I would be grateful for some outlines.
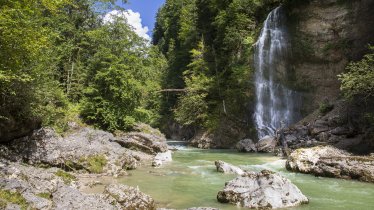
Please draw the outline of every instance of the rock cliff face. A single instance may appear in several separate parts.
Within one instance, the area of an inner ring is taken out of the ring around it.
[[[283,68],[283,72],[277,72],[277,78],[279,78],[282,84],[291,89],[302,93],[302,117],[306,116],[316,110],[327,98],[332,102],[340,96],[340,83],[337,76],[342,73],[349,62],[361,59],[364,54],[368,51],[367,44],[374,44],[374,12],[374,1],[370,0],[359,0],[355,1],[343,0],[284,0],[284,4],[288,25],[288,34],[290,42],[290,53],[287,68]],[[255,137],[249,131],[248,125],[241,126],[239,122],[230,123],[225,120],[221,120],[221,126],[207,138],[201,142],[198,138],[204,135],[196,135],[192,143],[197,146],[204,148],[228,148],[232,147],[241,139],[248,137]]]
[[[293,88],[304,92],[304,114],[309,113],[318,107],[319,103],[326,98],[333,99],[338,97],[340,84],[338,80],[337,75],[343,72],[349,61],[360,59],[367,49],[367,45],[374,42],[374,15],[373,11],[374,7],[374,1],[368,0],[353,1],[343,0],[311,0],[309,1],[288,1],[287,8],[288,18],[292,48],[291,64],[286,80],[289,86]]]
[[[363,101],[357,100],[350,102],[343,100],[339,100],[330,104],[331,108],[327,113],[321,113],[320,109],[314,112],[295,125],[289,128],[285,132],[285,139],[287,142],[289,148],[294,149],[307,147],[311,147],[319,145],[331,145],[337,148],[349,151],[355,154],[365,155],[372,153],[374,150],[374,131],[373,122],[370,113],[374,113],[374,101]]]
[[[245,137],[249,135],[249,130],[247,126],[243,125],[243,122],[236,121],[223,117],[220,122],[218,128],[213,131],[200,130],[195,133],[194,137],[189,140],[189,144],[192,146],[205,149],[216,148],[234,148],[237,142]]]
[[[39,120],[35,119],[30,119],[18,120],[9,116],[7,118],[3,119],[0,118],[0,143],[8,142],[14,139],[23,137],[30,134],[36,129],[40,127],[41,127],[41,123]]]

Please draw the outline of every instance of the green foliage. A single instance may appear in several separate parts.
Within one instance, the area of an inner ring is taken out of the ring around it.
[[[362,60],[356,62],[352,62],[346,67],[347,73],[340,74],[338,77],[341,82],[341,90],[346,98],[352,98],[355,96],[361,96],[366,98],[374,96],[374,47],[370,46],[369,48],[371,52],[364,56]]]
[[[59,1],[55,0],[49,1],[18,1],[8,0],[0,5],[0,96],[0,115],[5,124],[14,121],[20,121],[31,118],[43,118],[38,111],[46,102],[53,101],[50,106],[59,106],[55,102],[59,100],[59,96],[52,93],[59,88],[47,82],[53,78],[53,66],[50,55],[51,52],[50,47],[54,34],[50,27],[45,25],[45,20],[44,13],[49,13],[52,15],[55,10],[63,5],[67,1]]]
[[[322,102],[321,104],[320,102],[319,108],[319,112],[323,115],[324,115],[333,110],[334,106],[335,105],[328,103],[330,102]]]
[[[37,196],[43,198],[50,200],[52,200],[52,194],[48,192],[44,193],[38,193]]]
[[[25,198],[18,192],[12,192],[8,190],[0,189],[0,207],[2,206],[6,206],[6,203],[11,203],[16,204],[20,206],[22,210],[26,210],[28,208],[28,204]]]
[[[164,57],[156,48],[151,46],[135,34],[132,29],[123,18],[119,17],[112,22],[105,23],[102,19],[103,12],[113,9],[122,10],[115,5],[116,1],[112,0],[43,0],[29,1],[7,0],[0,5],[0,125],[10,125],[30,119],[42,122],[43,126],[52,126],[59,132],[67,131],[67,121],[73,121],[80,122],[80,111],[85,121],[107,130],[128,129],[137,122],[144,122],[157,125],[159,121],[159,111],[161,107],[161,97],[159,93],[162,75],[167,64]]]
[[[171,115],[168,110],[173,110],[173,115],[178,122],[185,125],[191,125],[209,128],[214,128],[221,117],[233,115],[237,118],[244,117],[246,110],[246,103],[252,97],[251,90],[252,86],[250,82],[252,71],[250,67],[252,48],[259,30],[258,16],[261,16],[260,11],[273,8],[281,1],[273,0],[266,1],[246,0],[218,1],[196,0],[192,1],[180,0],[167,0],[165,4],[158,12],[154,36],[154,42],[166,56],[169,64],[164,80],[163,89],[187,89],[186,93],[181,95],[177,94],[165,94],[163,101],[164,110],[162,114],[166,119]]]
[[[99,127],[112,131],[129,129],[137,122],[155,123],[157,120],[157,112],[159,108],[158,100],[159,96],[157,92],[160,88],[159,83],[161,74],[165,64],[162,56],[158,53],[156,49],[148,47],[144,40],[136,35],[124,19],[118,17],[111,22],[104,25],[96,30],[90,32],[88,35],[91,41],[96,44],[94,55],[88,61],[89,68],[88,79],[88,86],[85,90],[85,98],[83,102],[83,107],[82,114],[88,123],[92,123]]]
[[[208,115],[208,105],[206,99],[208,95],[209,89],[212,83],[212,79],[207,77],[206,74],[208,70],[207,66],[203,58],[203,44],[204,43],[200,42],[198,48],[191,50],[191,55],[193,59],[191,63],[186,67],[190,68],[184,72],[184,76],[187,89],[186,94],[180,97],[178,103],[177,108],[174,110],[175,118],[178,122],[184,125],[201,124],[206,123]]]
[[[103,168],[106,166],[107,162],[107,158],[103,155],[93,155],[95,156],[90,156],[85,159],[85,161],[87,164],[87,168],[90,173],[94,173],[98,174],[103,172]]]
[[[70,184],[71,182],[76,180],[77,178],[73,175],[69,173],[62,170],[58,170],[55,174],[57,176],[61,177],[65,184]]]
[[[345,51],[349,50],[350,44],[349,40],[343,39],[344,40],[340,40],[335,42],[331,42],[325,45],[325,47],[323,49],[324,53],[326,53],[332,50],[342,50],[343,52],[347,52]]]
[[[195,5],[196,0],[169,0],[165,2],[164,6],[159,9],[153,35],[153,42],[165,56],[168,64],[166,69],[162,78],[162,89],[181,89],[185,87],[185,81],[183,77],[183,73],[186,69],[191,60],[190,51],[195,48],[198,40],[200,40],[196,23],[198,11]],[[167,121],[172,115],[172,110],[175,109],[177,102],[178,94],[164,94],[161,99],[162,105],[161,114],[163,117],[162,121]]]
[[[313,46],[313,44],[310,37],[306,36],[305,34],[299,33],[293,33],[293,35],[291,38],[292,46],[292,50],[293,54],[292,58],[295,62],[299,62],[301,60],[309,60],[314,57],[315,52]]]

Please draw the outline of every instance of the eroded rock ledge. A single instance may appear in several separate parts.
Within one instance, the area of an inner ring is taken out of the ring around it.
[[[122,147],[118,144],[113,142],[114,136],[110,133],[90,128],[83,128],[72,132],[64,137],[60,136],[53,129],[43,128],[35,131],[30,137],[19,138],[15,140],[6,146],[0,146],[1,156],[2,158],[17,162],[24,162],[36,166],[58,167],[70,171],[96,173],[104,173],[108,175],[116,176],[124,174],[127,169],[134,169],[138,166],[138,162],[141,158],[138,153]]]
[[[370,182],[374,183],[374,156],[355,156],[345,151],[335,148],[331,146],[318,146],[318,147],[299,149],[295,150],[288,158],[286,163],[286,167],[288,170],[312,174],[318,176],[339,178],[350,179],[356,179],[360,181]]]
[[[139,189],[123,185],[113,184],[105,187],[105,191],[100,194],[86,194],[80,191],[93,183],[83,178],[88,177],[92,180],[99,176],[108,176],[115,177],[127,174],[127,170],[135,169],[142,164],[151,164],[154,157],[160,152],[164,151],[170,155],[166,158],[157,158],[159,164],[166,161],[171,161],[171,153],[167,149],[166,139],[159,131],[143,124],[138,126],[140,130],[127,135],[130,140],[145,147],[149,147],[148,142],[153,142],[152,148],[154,152],[148,153],[140,147],[125,148],[118,143],[119,137],[107,132],[85,127],[72,127],[70,131],[61,136],[52,129],[44,128],[36,130],[29,136],[14,140],[6,145],[0,145],[0,209],[102,209],[156,209],[154,200],[149,196],[143,193]]]
[[[56,209],[88,209],[92,210],[107,209],[156,209],[155,204],[152,198],[145,194],[139,191],[139,189],[123,185],[117,184],[107,186],[103,194],[86,194],[79,191],[79,181],[74,175],[57,168],[53,168],[43,169],[2,160],[0,162],[0,189],[1,193],[0,200],[0,208],[27,209],[39,209],[43,210]]]

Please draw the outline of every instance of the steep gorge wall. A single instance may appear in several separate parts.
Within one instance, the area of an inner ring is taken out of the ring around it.
[[[339,89],[340,85],[337,75],[343,72],[349,61],[360,59],[367,50],[367,44],[374,44],[374,1],[370,0],[313,0],[309,1],[288,1],[293,3],[286,4],[288,12],[290,35],[292,42],[292,54],[291,63],[288,75],[288,85],[294,89],[301,90],[304,94],[304,100],[303,111],[304,115],[309,113],[316,109],[322,101],[331,100],[338,98],[340,93]]]
[[[293,90],[297,90],[301,92],[303,96],[303,104],[302,115],[306,116],[318,108],[321,103],[327,99],[332,102],[340,96],[340,84],[337,75],[345,71],[345,67],[350,61],[359,60],[367,51],[367,45],[374,42],[374,13],[372,12],[374,8],[374,0],[357,0],[353,1],[347,0],[284,0],[284,4],[286,11],[288,20],[289,38],[291,42],[291,54],[288,66],[278,75],[283,84]],[[248,115],[241,114],[242,120],[232,119],[223,117],[219,121],[219,127],[212,131],[199,130],[191,140],[193,145],[205,148],[228,148],[234,146],[236,142],[243,138],[249,137],[256,139],[255,132],[251,123],[254,106],[253,105],[254,101],[249,101],[246,111]],[[260,31],[262,25],[263,19],[258,19],[256,30]],[[274,8],[282,1],[279,1],[271,7]]]

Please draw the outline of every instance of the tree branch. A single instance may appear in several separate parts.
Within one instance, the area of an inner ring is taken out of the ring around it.
[[[157,92],[183,92],[184,93],[189,91],[186,89],[164,89]]]

